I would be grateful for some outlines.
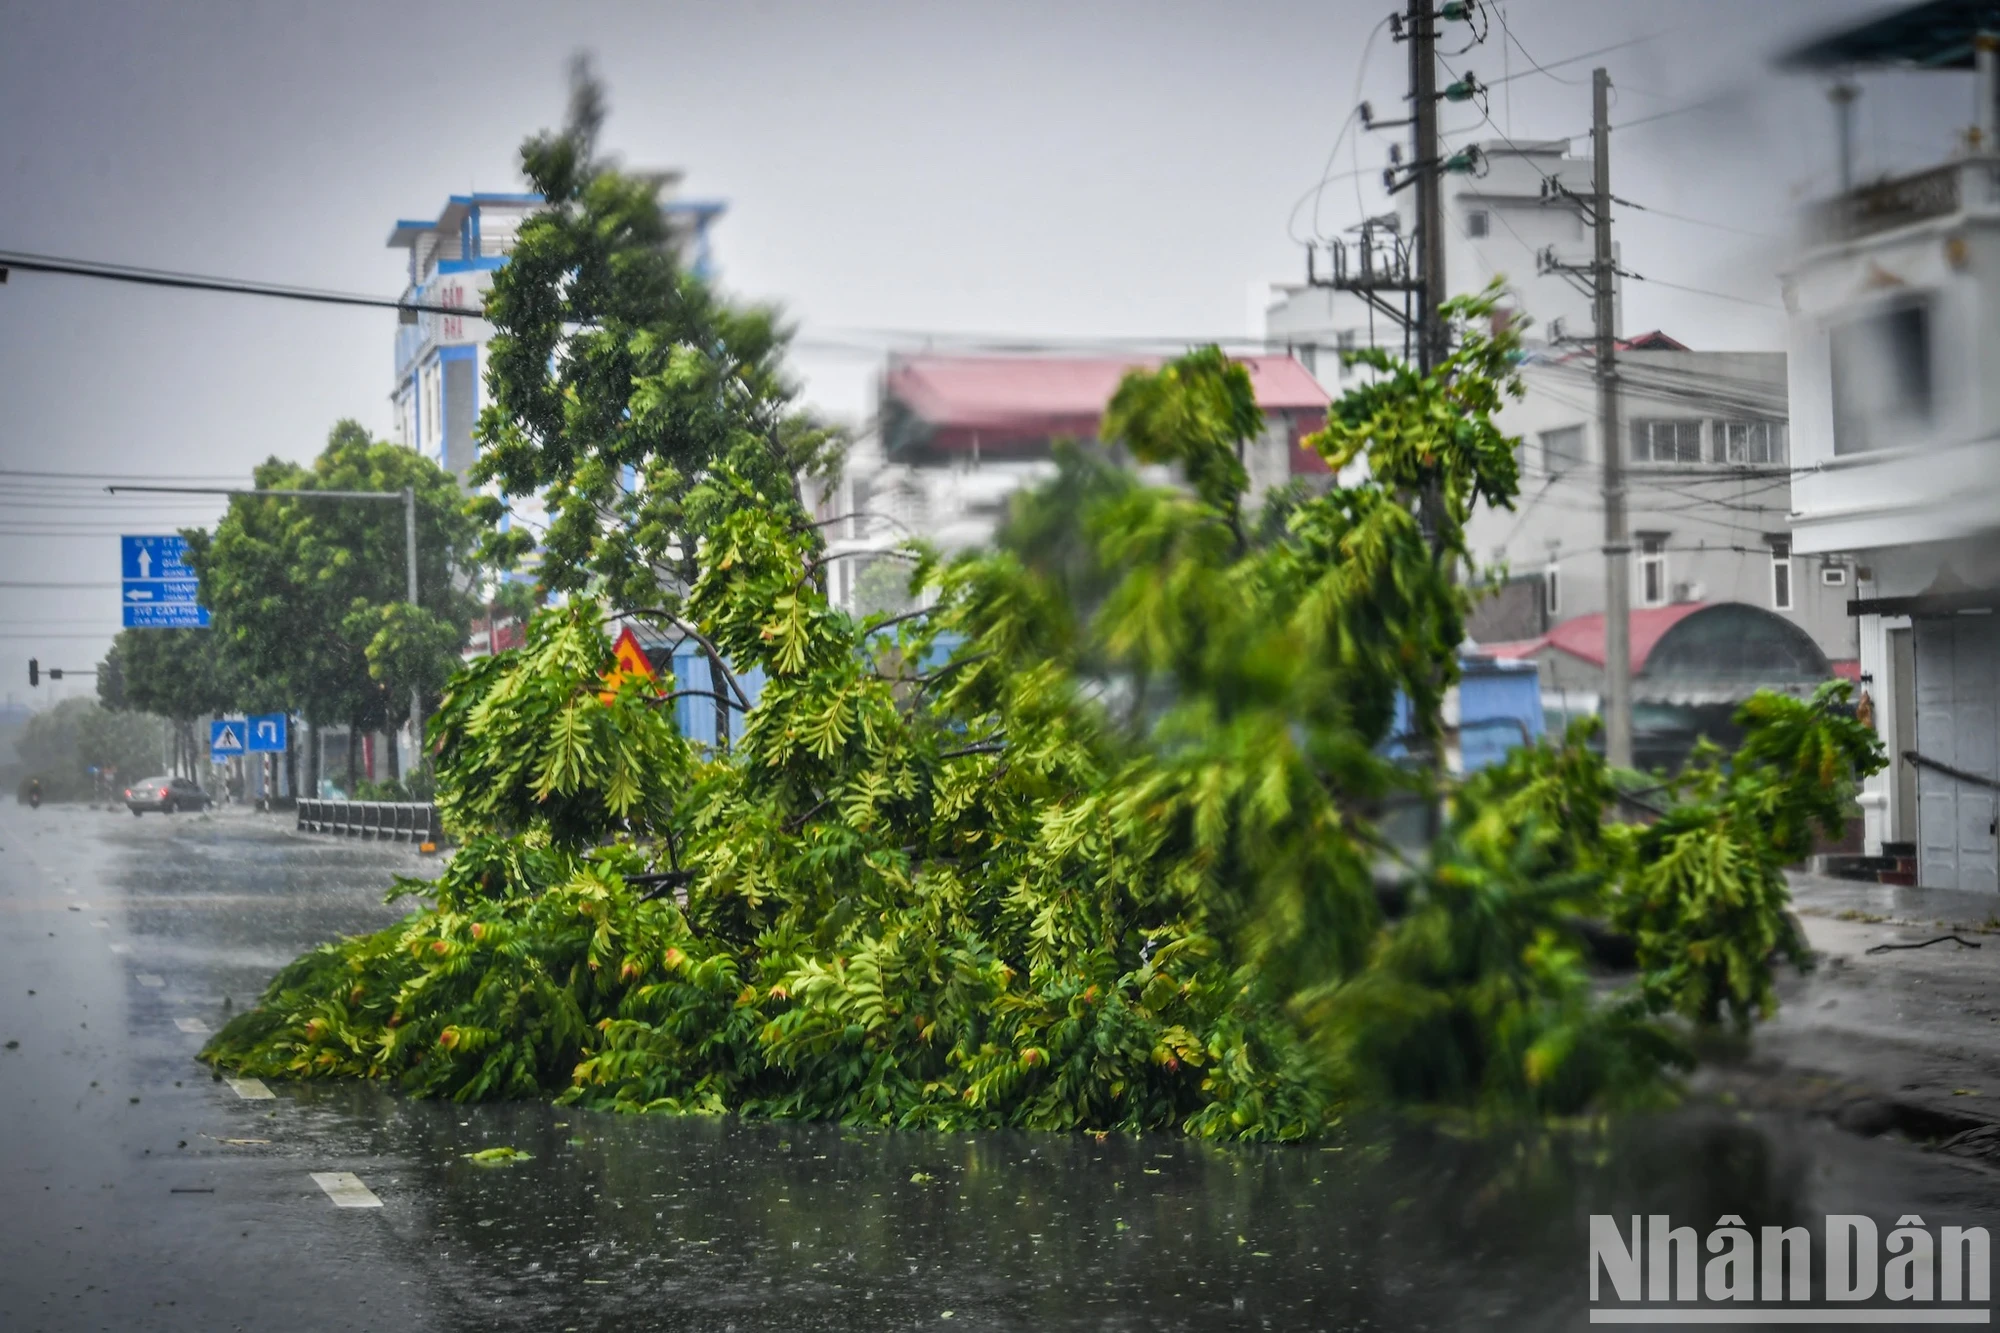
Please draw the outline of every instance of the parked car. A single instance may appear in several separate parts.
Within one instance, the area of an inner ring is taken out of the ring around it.
[[[147,778],[125,789],[125,801],[135,818],[148,810],[170,814],[179,811],[200,812],[209,804],[209,797],[192,778],[159,776]]]

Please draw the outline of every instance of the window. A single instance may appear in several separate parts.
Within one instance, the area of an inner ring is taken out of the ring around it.
[[[1634,421],[1631,428],[1632,458],[1635,463],[1672,464],[1699,464],[1702,460],[1702,422],[1694,419],[1651,419]]]
[[[1848,572],[1846,566],[1836,565],[1826,565],[1820,569],[1820,578],[1823,586],[1832,587],[1842,587],[1847,585],[1848,579]]]
[[[1640,606],[1653,607],[1664,605],[1667,600],[1666,534],[1639,534]]]
[[[1565,472],[1584,463],[1584,429],[1580,424],[1540,433],[1543,467],[1550,475]]]
[[[1560,565],[1552,558],[1546,568],[1544,585],[1545,595],[1545,612],[1551,618],[1558,616],[1561,611],[1560,580]]]
[[[1793,606],[1793,569],[1789,539],[1773,538],[1770,542],[1772,564],[1771,581],[1773,609],[1783,611],[1791,610]]]
[[[1466,230],[1468,237],[1475,239],[1484,238],[1489,234],[1489,214],[1484,210],[1469,210],[1466,216]]]
[[[1834,405],[1834,454],[1854,454],[1910,442],[1906,436],[1931,426],[1934,394],[1929,304],[1923,300],[1903,302],[1834,326],[1828,334]]]
[[[1785,464],[1787,460],[1786,423],[1774,420],[1719,420],[1712,423],[1716,463],[1768,466]]]
[[[1355,330],[1341,330],[1336,333],[1336,344],[1340,357],[1340,374],[1342,379],[1348,378],[1353,372],[1354,368],[1349,359],[1349,355],[1356,349],[1357,335]]]

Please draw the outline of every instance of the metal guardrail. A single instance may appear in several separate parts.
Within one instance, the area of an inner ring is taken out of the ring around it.
[[[427,803],[299,799],[297,807],[297,830],[304,832],[328,833],[381,840],[435,842],[441,838],[441,823],[435,806]]]

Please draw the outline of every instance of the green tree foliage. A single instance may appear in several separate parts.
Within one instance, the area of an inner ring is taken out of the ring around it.
[[[97,686],[100,700],[107,708],[136,710],[184,724],[240,707],[246,691],[227,654],[218,652],[214,631],[198,629],[127,629],[120,632],[99,668]]]
[[[1774,951],[1789,940],[1780,867],[1880,755],[1840,712],[1841,695],[1747,705],[1743,754],[1695,767],[1655,823],[1617,824],[1615,784],[1578,733],[1464,781],[1385,754],[1401,697],[1419,741],[1437,740],[1470,594],[1456,579],[1474,505],[1512,503],[1516,447],[1491,419],[1515,382],[1513,333],[1489,333],[1493,294],[1455,304],[1457,350],[1428,375],[1368,353],[1380,376],[1336,404],[1313,444],[1345,482],[1290,493],[1245,524],[1243,450],[1264,424],[1244,373],[1212,348],[1124,381],[1106,417],[1112,447],[1175,466],[1185,486],[1143,487],[1070,450],[1053,485],[1015,507],[1004,548],[943,563],[910,551],[923,614],[849,616],[823,594],[824,553],[792,490],[811,430],[784,415],[771,321],[729,310],[676,266],[651,188],[594,163],[595,91],[586,81],[569,131],[528,146],[529,176],[552,205],[529,223],[491,307],[500,326],[484,466],[511,494],[545,488],[555,516],[544,577],[578,596],[533,618],[526,645],[459,674],[433,724],[441,806],[464,845],[400,925],[307,954],[207,1048],[215,1063],[263,1075],[393,1077],[415,1092],[466,1099],[537,1094],[623,1111],[737,1112],[941,1128],[1168,1129],[1203,1136],[1286,1140],[1322,1133],[1350,1103],[1387,1102],[1470,1116],[1587,1114],[1661,1099],[1684,1055],[1679,1032],[1766,1010]],[[729,753],[692,746],[670,725],[680,683],[604,685],[612,613],[637,606],[729,666],[728,705],[748,715]],[[1607,998],[1585,970],[1580,920],[1620,922],[1639,942],[1641,977]],[[1429,847],[1399,845],[1383,814],[1397,800],[1441,803],[1443,831]],[[754,708],[734,681],[755,670],[765,681]]]
[[[323,452],[307,467],[271,459],[254,471],[256,488],[396,492],[412,486],[416,491],[420,605],[407,603],[405,510],[390,501],[236,496],[213,533],[188,532],[188,561],[201,578],[201,594],[214,619],[209,635],[212,657],[231,665],[246,684],[240,704],[295,709],[315,724],[344,724],[360,730],[398,725],[408,717],[410,687],[436,693],[448,678],[479,603],[464,590],[474,581],[479,534],[457,480],[408,448],[372,441],[358,424],[345,420],[334,427]],[[133,688],[133,667],[127,662],[127,691]]]
[[[491,402],[480,418],[481,455],[474,476],[508,496],[543,494],[549,515],[538,572],[550,590],[569,593],[597,584],[619,607],[672,607],[697,575],[697,540],[739,499],[722,474],[746,478],[773,502],[799,511],[795,478],[832,463],[841,438],[796,410],[781,364],[786,335],[772,309],[731,305],[686,269],[672,220],[661,208],[658,179],[621,172],[595,152],[604,98],[586,69],[578,68],[567,129],[529,140],[522,152],[524,174],[549,205],[526,220],[488,298]],[[500,532],[496,521],[487,541],[495,565],[509,568],[536,538],[524,532]],[[497,521],[503,501],[488,497],[485,515]]]
[[[162,719],[134,712],[108,710],[92,699],[71,698],[32,715],[16,740],[17,767],[23,778],[40,778],[45,800],[86,800],[97,791],[89,769],[114,769],[121,783],[160,772],[166,735]]]
[[[235,667],[232,655],[220,649],[213,629],[127,629],[120,632],[98,668],[96,683],[99,700],[108,710],[136,710],[167,719],[172,725],[176,768],[194,769],[202,746],[196,742],[199,721],[260,702]]]
[[[686,616],[738,672],[761,668],[767,681],[734,754],[703,755],[673,732],[662,697],[633,682],[600,699],[610,646],[591,600],[537,616],[527,645],[461,675],[436,721],[442,805],[467,842],[420,911],[382,934],[328,946],[281,974],[261,1007],[218,1035],[209,1058],[259,1074],[397,1077],[415,1091],[470,1099],[541,1092],[612,1109],[834,1117],[916,1127],[1169,1128],[1200,1135],[1286,1139],[1322,1132],[1347,1101],[1380,1100],[1482,1114],[1576,1114],[1658,1100],[1683,1053],[1664,1015],[1704,1022],[1764,1005],[1784,899],[1776,868],[1803,846],[1794,808],[1824,818],[1837,786],[1873,761],[1830,695],[1809,705],[1760,698],[1744,711],[1752,764],[1720,769],[1652,827],[1607,823],[1612,781],[1577,735],[1450,788],[1445,834],[1413,858],[1394,847],[1370,817],[1385,794],[1439,780],[1380,757],[1398,692],[1418,702],[1448,674],[1463,599],[1410,512],[1420,468],[1436,469],[1447,503],[1435,535],[1449,553],[1473,494],[1510,498],[1511,452],[1483,449],[1479,433],[1405,428],[1462,387],[1405,379],[1403,406],[1379,400],[1370,479],[1299,501],[1274,545],[1244,548],[1236,538],[1236,494],[1115,487],[1084,516],[1098,568],[1116,577],[1097,614],[1079,622],[1054,578],[1003,552],[928,570],[933,612],[893,626],[894,653],[863,651],[879,635],[828,604],[813,578],[814,542],[746,479],[707,541]],[[1633,922],[1646,968],[1640,984],[1605,1002],[1585,971],[1578,918]],[[1757,868],[1751,898],[1652,849],[1673,837],[1723,838]],[[1155,705],[1135,727],[1108,714],[1081,662],[1139,673],[1156,683]],[[1510,348],[1478,333],[1473,304],[1456,375],[1488,376]],[[1192,427],[1185,457],[1230,452],[1241,432]],[[1171,422],[1173,377],[1125,391]],[[1320,446],[1338,457],[1354,438],[1338,414]],[[1210,357],[1178,380],[1213,391]]]

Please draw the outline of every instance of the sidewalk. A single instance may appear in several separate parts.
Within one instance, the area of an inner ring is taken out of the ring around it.
[[[1780,975],[1781,1012],[1757,1031],[1748,1060],[1705,1079],[1714,1087],[1765,1105],[1781,1104],[1831,1115],[1843,1127],[1868,1135],[1896,1130],[1911,1138],[1938,1142],[1951,1152],[2000,1162],[2000,895],[1889,886],[1791,873],[1793,900],[1818,965],[1803,978],[1785,967]],[[1916,944],[1952,932],[1979,948],[1948,942],[1869,954],[1876,946]]]

